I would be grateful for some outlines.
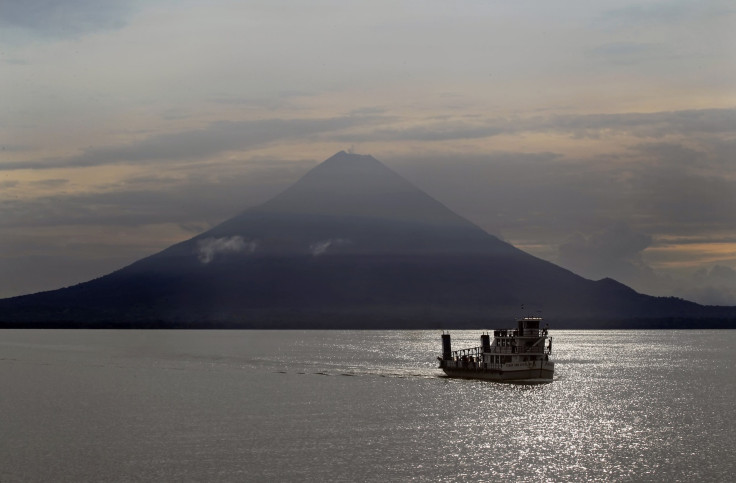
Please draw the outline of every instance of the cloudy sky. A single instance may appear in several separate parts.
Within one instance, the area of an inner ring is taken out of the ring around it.
[[[189,237],[279,192],[316,164],[342,149],[373,155],[455,211],[516,246],[593,279],[612,277],[644,293],[679,296],[707,304],[736,304],[736,5],[730,0],[612,1],[375,0],[233,1],[3,0],[0,4],[0,289],[0,298],[60,287],[97,277]]]

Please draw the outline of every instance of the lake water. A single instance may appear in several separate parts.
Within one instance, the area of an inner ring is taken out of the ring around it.
[[[407,481],[733,481],[736,476],[736,411],[736,331],[549,331],[554,338],[555,382],[539,386],[522,386],[444,378],[435,365],[440,346],[439,331],[87,331],[1,330],[0,336],[0,481]],[[479,332],[454,331],[453,349],[478,345]]]

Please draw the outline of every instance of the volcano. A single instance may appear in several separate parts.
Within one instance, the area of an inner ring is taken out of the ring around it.
[[[493,236],[447,208],[372,157],[340,152],[317,166],[281,194],[226,221],[208,231],[98,279],[67,288],[0,300],[0,324],[7,326],[79,327],[304,328],[388,328],[481,327],[510,322],[523,313],[522,305],[540,313],[558,327],[624,327],[679,326],[683,320],[701,319],[701,323],[736,319],[736,309],[704,306],[674,298],[659,298],[643,295],[610,279],[592,281],[530,255]]]

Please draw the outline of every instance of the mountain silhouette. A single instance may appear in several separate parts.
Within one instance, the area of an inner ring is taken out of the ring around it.
[[[512,322],[514,317],[541,313],[558,327],[637,327],[724,326],[736,320],[736,308],[703,306],[680,299],[644,296],[613,280],[591,281],[530,255],[493,236],[441,204],[372,157],[340,152],[314,168],[289,188],[263,204],[253,207],[201,234],[100,278],[59,290],[0,300],[0,325],[11,326],[319,328],[386,328],[481,327]],[[535,312],[527,315],[522,306]]]

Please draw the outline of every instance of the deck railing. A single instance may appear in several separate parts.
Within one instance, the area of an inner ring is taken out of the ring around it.
[[[474,357],[479,358],[483,352],[483,347],[479,345],[478,347],[456,350],[451,352],[451,357],[454,359],[459,359],[463,357]]]
[[[547,337],[537,344],[529,347],[510,345],[503,346],[493,345],[490,348],[490,353],[496,355],[522,354],[551,355],[551,350],[544,341],[548,340],[552,341],[552,337]],[[481,357],[484,352],[482,346],[456,350],[451,352],[451,359],[455,360],[459,360],[463,358],[475,358],[476,361],[480,361]]]

